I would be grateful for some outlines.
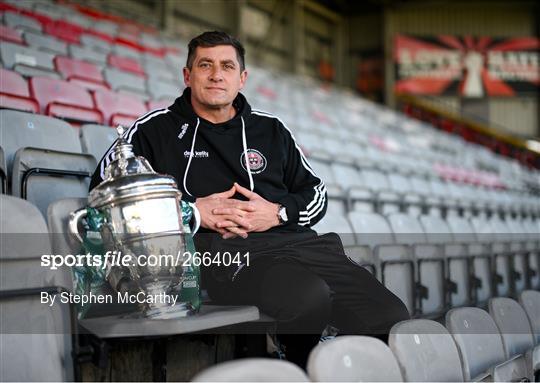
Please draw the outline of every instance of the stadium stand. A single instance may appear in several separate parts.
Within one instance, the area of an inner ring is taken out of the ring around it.
[[[274,113],[287,123],[316,172],[325,180],[329,199],[327,216],[313,228],[320,233],[337,232],[351,261],[369,270],[405,303],[412,316],[416,319],[393,326],[388,347],[375,338],[343,336],[323,342],[312,350],[306,373],[284,361],[249,359],[223,363],[198,374],[193,380],[311,380],[506,381],[540,378],[540,336],[540,173],[494,152],[379,105],[314,81],[249,65],[249,79],[243,91],[254,108]],[[185,46],[160,34],[144,33],[139,25],[124,25],[116,19],[57,2],[0,1],[0,78],[0,119],[1,123],[0,166],[3,193],[0,197],[2,233],[65,233],[68,213],[85,205],[89,174],[117,136],[112,126],[128,126],[149,110],[168,107],[181,92],[181,69],[186,62]],[[78,347],[77,337],[71,337],[69,306],[48,308],[38,302],[35,288],[55,293],[72,290],[69,272],[45,270],[37,265],[38,253],[80,251],[67,236],[43,236],[39,252],[29,244],[13,245],[1,253],[1,312],[3,327],[2,343],[4,368],[0,371],[3,380],[72,380],[78,373],[70,352]],[[258,319],[257,308],[208,306],[200,317],[178,324],[168,323],[156,330],[148,321],[111,329],[111,319],[94,318],[83,323],[98,337],[170,336]],[[48,216],[48,231],[42,216]],[[23,328],[25,335],[13,334]]]

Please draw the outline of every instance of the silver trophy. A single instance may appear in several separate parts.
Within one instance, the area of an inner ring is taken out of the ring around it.
[[[97,210],[104,219],[99,229],[105,250],[112,250],[121,260],[122,265],[116,264],[107,268],[107,279],[114,290],[121,294],[135,295],[146,300],[140,305],[145,316],[153,318],[179,317],[193,314],[198,308],[181,299],[182,283],[193,266],[185,263],[190,255],[186,250],[182,217],[181,194],[173,177],[156,173],[144,157],[135,156],[131,145],[123,138],[124,130],[120,125],[117,129],[119,137],[110,164],[105,168],[105,180],[91,191],[88,198],[88,206]],[[80,221],[87,216],[87,208],[70,213],[69,230],[80,242],[84,241],[79,233]],[[191,280],[190,287],[194,287]]]

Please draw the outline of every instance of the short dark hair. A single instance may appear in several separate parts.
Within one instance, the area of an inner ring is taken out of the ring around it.
[[[195,58],[196,47],[213,47],[221,45],[229,45],[234,47],[236,51],[238,61],[240,65],[241,72],[245,70],[245,50],[241,43],[235,38],[224,32],[218,31],[207,31],[197,36],[190,41],[188,45],[188,55],[186,64],[187,68],[191,69]]]

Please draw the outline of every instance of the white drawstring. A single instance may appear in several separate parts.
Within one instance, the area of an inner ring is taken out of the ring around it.
[[[245,128],[245,123],[243,118],[241,115],[242,130],[243,155],[249,179],[250,183],[250,190],[253,191],[254,189],[254,183],[253,178],[249,164],[247,149],[247,142]],[[191,162],[194,155],[194,149],[196,137],[201,119],[197,118],[197,122],[194,133],[192,141],[191,148],[188,161],[184,175],[183,180],[183,185],[184,189],[189,196],[193,196],[189,191],[187,187],[187,177]]]
[[[241,115],[242,127],[242,136],[244,155],[244,159],[250,183],[250,190],[253,191],[254,189],[254,183],[250,167],[247,151],[247,142],[246,138],[245,125],[243,117]]]
[[[186,180],[189,169],[194,153],[194,147],[197,133],[200,122],[200,118],[197,118],[197,122],[194,133],[190,152],[188,161],[184,175],[183,180],[183,185],[184,189],[189,196],[193,196],[189,191],[187,188]]]

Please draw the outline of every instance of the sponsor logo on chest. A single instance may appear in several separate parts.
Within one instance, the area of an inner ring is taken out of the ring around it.
[[[209,153],[206,151],[194,151],[193,154],[193,158],[207,158],[209,157]],[[185,152],[184,150],[184,156],[185,158],[189,158],[191,152],[186,150]]]

